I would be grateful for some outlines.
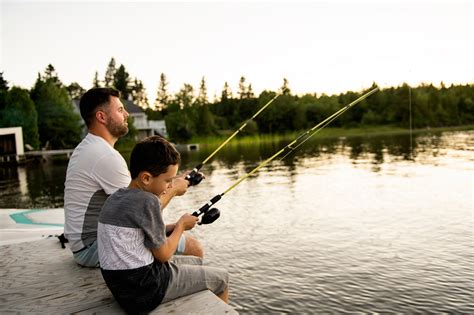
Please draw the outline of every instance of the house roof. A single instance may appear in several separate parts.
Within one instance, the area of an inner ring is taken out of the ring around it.
[[[133,114],[139,114],[144,113],[144,110],[140,107],[131,101],[127,100],[122,100],[122,102],[124,105],[128,113]]]

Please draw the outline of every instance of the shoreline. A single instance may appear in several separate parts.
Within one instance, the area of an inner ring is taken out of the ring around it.
[[[327,128],[317,133],[313,139],[320,138],[358,137],[371,136],[398,135],[410,134],[410,129],[390,126],[371,126],[369,127],[341,128],[339,127]],[[304,132],[303,131],[280,134],[262,134],[237,136],[226,145],[235,145],[260,142],[270,142],[294,139]],[[411,130],[412,134],[433,133],[438,132],[461,131],[465,131],[474,130],[474,125],[464,125],[462,126],[442,127],[413,129]],[[194,137],[189,140],[188,143],[196,143],[203,146],[213,146],[218,145],[225,141],[230,134],[228,135],[201,137]]]

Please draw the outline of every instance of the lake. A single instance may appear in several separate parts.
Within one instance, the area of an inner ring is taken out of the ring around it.
[[[191,233],[204,244],[208,264],[221,266],[230,271],[231,305],[242,314],[265,313],[350,313],[359,312],[395,313],[445,312],[474,313],[474,239],[473,230],[474,190],[474,131],[414,133],[412,151],[409,136],[401,135],[314,139],[283,160],[273,161],[225,195],[215,206],[221,210],[221,217],[211,225],[198,226]],[[171,222],[185,212],[193,212],[214,196],[223,192],[237,180],[288,142],[273,142],[226,146],[203,170],[207,177],[200,185],[190,188],[185,196],[175,198],[165,211],[165,218]],[[0,208],[63,207],[64,180],[67,162],[59,160],[25,166],[0,169]],[[211,151],[201,146],[201,150],[183,155],[183,169],[190,169],[204,159]]]

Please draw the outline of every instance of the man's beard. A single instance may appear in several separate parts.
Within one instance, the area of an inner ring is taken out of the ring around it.
[[[111,135],[117,138],[119,138],[127,134],[128,132],[128,127],[125,123],[127,122],[120,124],[116,122],[111,119],[109,119],[106,126]]]

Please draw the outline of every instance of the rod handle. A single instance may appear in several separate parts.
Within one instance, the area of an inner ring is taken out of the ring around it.
[[[219,201],[222,197],[222,195],[220,194],[215,196],[210,200],[210,201],[197,210],[192,213],[192,215],[198,217],[203,214],[207,212],[210,208],[213,205]]]

